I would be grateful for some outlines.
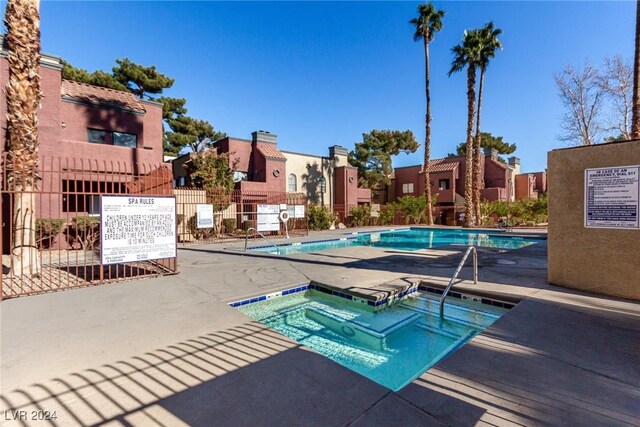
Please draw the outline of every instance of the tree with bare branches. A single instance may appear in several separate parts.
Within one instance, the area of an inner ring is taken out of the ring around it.
[[[605,94],[600,82],[598,70],[588,62],[581,68],[576,68],[571,65],[567,66],[562,72],[554,76],[561,100],[566,109],[561,121],[562,134],[558,136],[559,140],[579,145],[589,145],[600,142],[604,128],[603,123],[603,106]]]
[[[604,67],[600,77],[600,84],[613,111],[609,118],[608,131],[614,132],[613,138],[627,140],[631,139],[631,118],[632,106],[633,72],[631,66],[628,62],[624,61],[621,56],[617,55],[612,58],[605,58]]]

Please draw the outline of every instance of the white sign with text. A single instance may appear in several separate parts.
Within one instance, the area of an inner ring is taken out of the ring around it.
[[[106,265],[120,263],[159,259],[176,257],[176,205],[174,196],[103,196],[101,198],[101,221],[100,225],[101,247],[101,264]]]
[[[280,209],[280,204],[272,205],[263,205],[259,204],[257,207],[257,223],[256,227],[259,232],[268,231],[280,231],[280,223],[279,219]]]
[[[209,204],[197,204],[197,228],[213,228],[214,214],[214,209],[213,205]]]
[[[293,217],[296,218],[305,218],[305,205],[295,205],[294,208],[294,213]]]
[[[640,187],[639,183],[640,171],[639,165],[621,167],[589,169],[585,169],[585,199],[584,214],[585,228],[607,228],[636,229],[640,228],[639,214],[640,208]]]

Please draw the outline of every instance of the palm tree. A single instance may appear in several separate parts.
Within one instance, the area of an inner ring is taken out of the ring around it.
[[[636,4],[636,18],[635,41],[634,68],[633,74],[634,76],[633,98],[632,105],[632,122],[631,135],[632,139],[640,139],[640,0]]]
[[[448,74],[450,76],[454,73],[462,70],[467,66],[467,86],[468,108],[467,127],[466,150],[465,175],[465,227],[472,227],[475,223],[475,211],[473,207],[472,184],[472,167],[473,137],[475,106],[475,91],[476,71],[479,61],[479,44],[477,31],[465,31],[463,37],[462,43],[453,47],[452,50],[454,57],[451,68]]]
[[[481,119],[481,110],[485,72],[490,60],[495,57],[497,49],[501,49],[502,45],[497,37],[502,33],[502,29],[494,28],[493,22],[490,22],[477,31],[479,47],[479,53],[478,64],[480,71],[476,120],[476,132],[474,141],[473,164],[473,203],[475,211],[475,218],[479,220],[481,218],[480,211],[480,184],[482,179],[481,168],[481,131],[480,127]]]
[[[425,194],[427,210],[427,225],[433,225],[432,199],[429,172],[431,131],[430,124],[431,120],[430,101],[429,59],[429,43],[434,39],[435,33],[442,29],[442,22],[445,12],[441,10],[436,10],[435,6],[431,3],[418,5],[418,16],[409,22],[415,26],[414,41],[422,39],[424,43],[425,61],[425,77],[426,105],[425,128],[424,166]]]
[[[38,109],[42,95],[40,87],[39,67],[40,63],[40,45],[39,2],[35,0],[9,0],[6,7],[5,22],[7,30],[6,40],[8,49],[9,81],[6,89],[7,115],[7,164],[9,189],[14,193],[13,218],[12,271],[14,275],[38,277],[40,268],[35,238],[35,193],[38,177]]]

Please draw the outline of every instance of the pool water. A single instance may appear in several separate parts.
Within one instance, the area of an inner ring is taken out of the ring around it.
[[[342,365],[394,391],[402,388],[490,325],[508,310],[479,303],[453,302],[446,300],[444,320],[439,319],[439,297],[428,293],[418,293],[378,312],[365,305],[311,290],[282,297],[241,306],[239,310],[258,321]]]
[[[450,245],[473,245],[481,247],[504,249],[517,249],[542,241],[540,239],[507,235],[503,232],[492,232],[455,229],[432,229],[413,228],[401,230],[360,234],[355,237],[343,238],[337,240],[259,247],[252,250],[281,255],[321,251],[356,246],[370,246],[382,248],[388,248],[407,251],[434,248]]]

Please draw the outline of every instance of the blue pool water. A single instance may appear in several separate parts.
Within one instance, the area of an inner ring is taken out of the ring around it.
[[[365,305],[312,290],[242,306],[237,308],[256,320],[350,369],[388,388],[397,391],[412,381],[494,322],[508,310],[483,304],[458,301],[454,303],[446,300],[444,321],[440,320],[437,296],[427,293],[415,293],[415,295],[377,312]]]
[[[252,250],[281,255],[321,251],[333,249],[357,246],[369,246],[409,251],[434,248],[450,245],[467,245],[471,244],[482,247],[505,249],[518,249],[539,242],[539,238],[526,238],[509,235],[503,232],[493,232],[456,229],[434,229],[413,228],[401,230],[361,234],[354,237],[344,238],[337,240],[259,247]]]

